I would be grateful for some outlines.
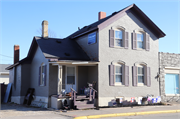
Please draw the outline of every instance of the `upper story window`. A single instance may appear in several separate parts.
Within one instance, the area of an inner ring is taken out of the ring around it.
[[[115,42],[114,40],[115,44],[114,42],[115,46],[119,46],[122,47],[123,46],[122,42],[123,44],[123,31],[121,30],[116,30],[115,33]]]
[[[133,49],[136,49],[134,50],[139,49],[144,49],[148,51],[150,50],[150,39],[148,34],[142,29],[137,29],[139,30],[135,30],[133,33],[133,39],[132,37],[133,41]]]
[[[96,43],[96,32],[92,32],[94,33],[90,33],[88,36],[88,45]]]
[[[110,28],[110,42],[109,43],[110,47],[121,48],[123,48],[128,49],[129,43],[129,36],[128,32],[125,31],[125,28],[124,28],[120,26],[115,26],[114,28],[113,26],[111,30]]]
[[[144,46],[144,44],[143,46],[144,42],[144,34],[142,33],[137,33],[137,48],[142,48],[143,50]]]

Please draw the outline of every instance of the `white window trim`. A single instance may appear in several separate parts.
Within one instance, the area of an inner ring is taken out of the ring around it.
[[[180,96],[180,94],[165,94],[165,96]]]
[[[122,71],[121,76],[122,74],[122,79],[120,80],[123,80],[124,76],[123,71],[123,67],[125,64],[125,63],[121,61],[117,62],[113,61],[112,64],[115,65],[115,67],[114,71],[116,72],[116,66],[120,66],[122,67]],[[117,86],[125,86],[125,85],[121,83],[123,82],[116,82],[116,73],[113,74],[115,74],[114,77],[114,85]]]
[[[114,29],[114,42],[114,47],[119,48],[123,48],[124,47],[123,44],[124,35],[123,34],[124,34],[124,30],[119,28],[120,29],[116,28],[118,29]],[[116,31],[122,31],[122,35],[122,39],[116,38]],[[116,40],[121,40],[121,46],[119,46],[115,45],[116,44]]]
[[[138,73],[138,69],[139,67],[143,68],[144,71],[144,65],[138,65],[137,68],[137,81],[139,85],[143,85],[142,84],[144,85],[145,73],[145,71],[143,74],[139,75]],[[138,80],[138,76],[143,76],[143,84],[141,81],[139,84]]]
[[[137,28],[139,29],[135,29],[134,31],[137,35],[138,33],[141,34],[139,33],[143,34],[143,48],[138,48],[138,39],[137,41],[137,45],[136,43],[137,47],[137,50],[146,50],[145,45],[145,40],[146,34],[147,32],[142,28]],[[137,38],[136,37],[136,39],[137,39]]]
[[[137,32],[137,34],[143,34],[143,41],[139,41],[137,37],[136,40],[137,38],[137,49],[140,50],[144,50],[145,48],[145,33],[141,32]],[[138,46],[138,42],[142,42],[142,48],[139,48]]]
[[[43,63],[42,62],[41,67],[40,80],[40,86],[45,86],[45,80],[44,82],[42,78],[42,74],[43,76],[42,72],[44,70],[42,70],[44,66],[45,68],[45,64]],[[43,83],[41,82],[43,81]],[[45,74],[46,76],[46,73]]]
[[[146,76],[145,78],[145,71],[143,75],[144,76],[143,79],[144,77],[143,82],[143,84],[141,81],[139,84],[138,79],[138,67],[142,67],[145,68],[147,66],[146,63],[143,62],[138,64],[136,63],[135,63],[137,67],[137,86],[146,86],[144,83]]]
[[[118,48],[123,49],[125,48],[124,44],[123,40],[124,42],[125,36],[124,37],[125,28],[124,27],[117,25],[119,26],[112,26],[114,27],[110,28],[114,30],[114,48]],[[116,41],[115,32],[116,31],[120,31],[121,29],[122,33],[122,37],[121,41],[122,39],[122,44],[121,45],[123,46],[116,46],[115,43],[116,45],[115,39]]]
[[[122,70],[123,66],[120,64],[116,64],[115,67],[115,74],[114,72],[115,76],[114,74],[115,80],[115,85],[117,83],[118,84],[122,84],[122,81],[123,76],[122,72],[123,68]],[[122,76],[121,81],[121,82],[116,82],[116,75],[118,75]],[[116,66],[120,66],[121,68],[121,73],[116,73]]]

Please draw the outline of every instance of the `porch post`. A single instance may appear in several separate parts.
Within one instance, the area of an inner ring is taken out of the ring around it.
[[[57,88],[58,86],[57,90],[59,96],[60,95],[62,90],[62,65],[58,65],[58,85]]]

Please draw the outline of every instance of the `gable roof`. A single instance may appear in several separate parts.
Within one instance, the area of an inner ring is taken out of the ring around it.
[[[21,64],[26,63],[26,64],[30,63],[30,59],[27,57],[25,57],[25,58],[12,65],[6,67],[5,69],[8,70],[12,69],[12,68]]]
[[[69,36],[68,37],[68,38],[72,38],[72,39],[80,36],[93,31],[98,29],[100,30],[104,28],[108,25],[116,20],[129,12],[132,12],[134,16],[135,15],[150,31],[158,38],[160,38],[165,36],[165,33],[154,23],[153,22],[148,16],[143,13],[145,12],[143,12],[134,4],[131,5],[117,12],[115,12],[108,16],[87,26],[85,26],[81,29],[78,31],[77,31]]]
[[[85,61],[89,61],[90,59],[87,55],[76,42],[77,41],[72,40],[67,38],[63,39],[52,38],[44,39],[41,37],[35,37],[35,39],[38,45],[43,53],[45,57],[46,58],[51,59],[51,58],[55,59],[53,58],[60,60],[72,60]]]
[[[8,70],[18,65],[25,63],[29,63],[33,60],[32,59],[34,56],[38,46],[41,50],[45,58],[49,59],[66,60],[86,61],[90,61],[90,59],[87,55],[76,42],[76,41],[66,38],[64,39],[51,38],[45,39],[41,37],[34,37],[28,53],[27,57],[10,66],[6,68]]]

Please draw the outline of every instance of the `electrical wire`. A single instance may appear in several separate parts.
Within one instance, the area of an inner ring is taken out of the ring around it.
[[[13,57],[5,55],[0,54],[2,56],[10,58],[14,58]]]

